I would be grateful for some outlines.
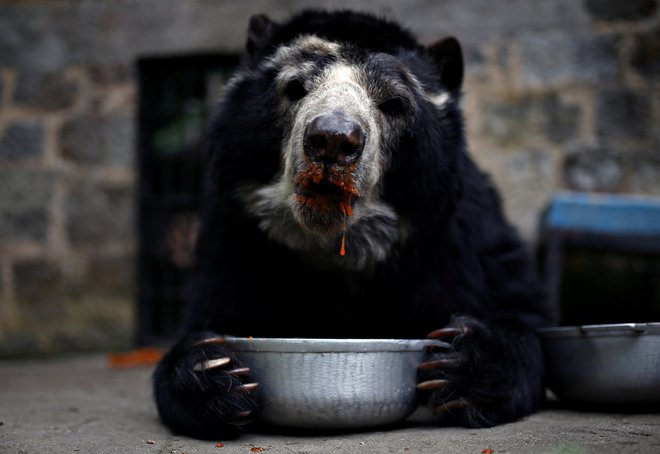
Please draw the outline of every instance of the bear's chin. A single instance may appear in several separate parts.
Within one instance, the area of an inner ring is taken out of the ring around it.
[[[351,205],[348,201],[341,199],[331,199],[295,194],[294,197],[293,211],[294,217],[300,226],[306,230],[321,236],[331,236],[339,234],[346,229],[352,209]]]

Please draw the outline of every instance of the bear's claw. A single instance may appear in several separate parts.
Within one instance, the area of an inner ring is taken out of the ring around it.
[[[460,398],[455,400],[454,400],[440,404],[435,409],[436,414],[451,413],[452,410],[468,407],[469,403],[466,399]]]
[[[422,390],[434,390],[439,389],[449,384],[449,380],[443,379],[435,379],[433,380],[429,380],[421,382],[417,385],[417,389]]]
[[[250,373],[250,369],[247,367],[240,367],[242,368],[238,368],[227,371],[227,373],[235,377],[248,376]]]
[[[458,358],[442,358],[440,359],[434,360],[421,363],[418,367],[419,370],[425,371],[439,368],[454,367],[458,366],[462,361]]]
[[[225,337],[223,336],[215,336],[217,337],[212,337],[200,340],[195,343],[194,344],[195,347],[203,346],[211,344],[221,344],[225,343]]]
[[[232,360],[228,357],[222,357],[224,358],[211,359],[200,362],[195,364],[194,369],[197,372],[209,370],[219,368],[228,365]]]
[[[465,327],[447,327],[438,329],[433,331],[428,334],[428,338],[438,339],[447,338],[466,335],[468,332],[468,328],[464,326]]]
[[[233,388],[233,392],[249,393],[255,390],[259,385],[258,383],[245,383]]]
[[[232,412],[232,417],[236,419],[241,419],[246,418],[252,414],[252,412],[251,410],[247,410],[245,411],[240,411],[233,413]]]

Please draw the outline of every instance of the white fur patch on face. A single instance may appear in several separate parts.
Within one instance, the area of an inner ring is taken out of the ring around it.
[[[292,249],[307,253],[316,261],[332,263],[336,266],[358,270],[368,268],[387,259],[390,255],[393,245],[402,241],[408,236],[408,231],[392,208],[378,199],[368,199],[363,202],[363,208],[354,215],[354,221],[345,231],[346,256],[341,256],[339,252],[339,241],[337,237],[322,236],[301,227],[291,214],[290,199],[286,196],[292,189],[286,181],[280,179],[274,183],[264,186],[251,185],[239,188],[237,194],[249,213],[258,219],[260,229],[266,233],[271,239]]]
[[[442,109],[451,101],[451,95],[447,92],[443,91],[438,93],[427,93],[427,99],[437,107],[437,108]]]
[[[330,41],[325,40],[314,35],[308,35],[300,38],[294,42],[294,45],[303,50],[325,54],[338,55],[341,48],[340,44]]]
[[[326,55],[338,57],[341,49],[341,45],[337,43],[325,40],[314,35],[303,35],[285,46],[281,46],[271,57],[267,58],[263,66],[266,68],[278,68],[293,62],[297,62],[303,53],[315,53],[321,55]]]
[[[360,120],[364,127],[367,138],[356,174],[356,179],[364,185],[362,191],[371,192],[376,190],[382,174],[384,165],[384,158],[382,150],[383,125],[377,120],[381,117],[375,105],[363,83],[364,78],[358,68],[343,62],[339,62],[328,67],[323,74],[321,81],[313,96],[305,102],[310,110],[307,114],[298,115],[299,120],[308,121],[317,115],[326,111],[341,111]]]

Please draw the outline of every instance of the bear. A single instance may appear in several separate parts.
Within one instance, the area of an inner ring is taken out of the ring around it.
[[[429,407],[439,423],[479,428],[515,421],[540,409],[544,395],[543,358],[536,330],[553,322],[530,249],[504,215],[500,195],[488,175],[478,168],[468,151],[461,106],[464,60],[460,42],[449,35],[430,45],[421,44],[412,32],[395,21],[363,11],[309,9],[278,23],[265,15],[253,15],[249,21],[245,56],[227,86],[208,127],[206,191],[181,337],[156,366],[153,378],[155,402],[162,421],[175,433],[206,439],[236,437],[259,426],[259,403],[249,368],[223,346],[223,336],[298,338],[411,339],[436,338],[452,346],[445,351],[429,349],[418,369],[418,400]]]

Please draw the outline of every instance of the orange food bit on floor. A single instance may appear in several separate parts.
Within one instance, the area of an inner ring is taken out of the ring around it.
[[[108,354],[108,361],[111,367],[116,368],[127,368],[145,365],[152,365],[158,363],[163,356],[163,352],[158,349],[150,347],[145,347],[125,353]]]

